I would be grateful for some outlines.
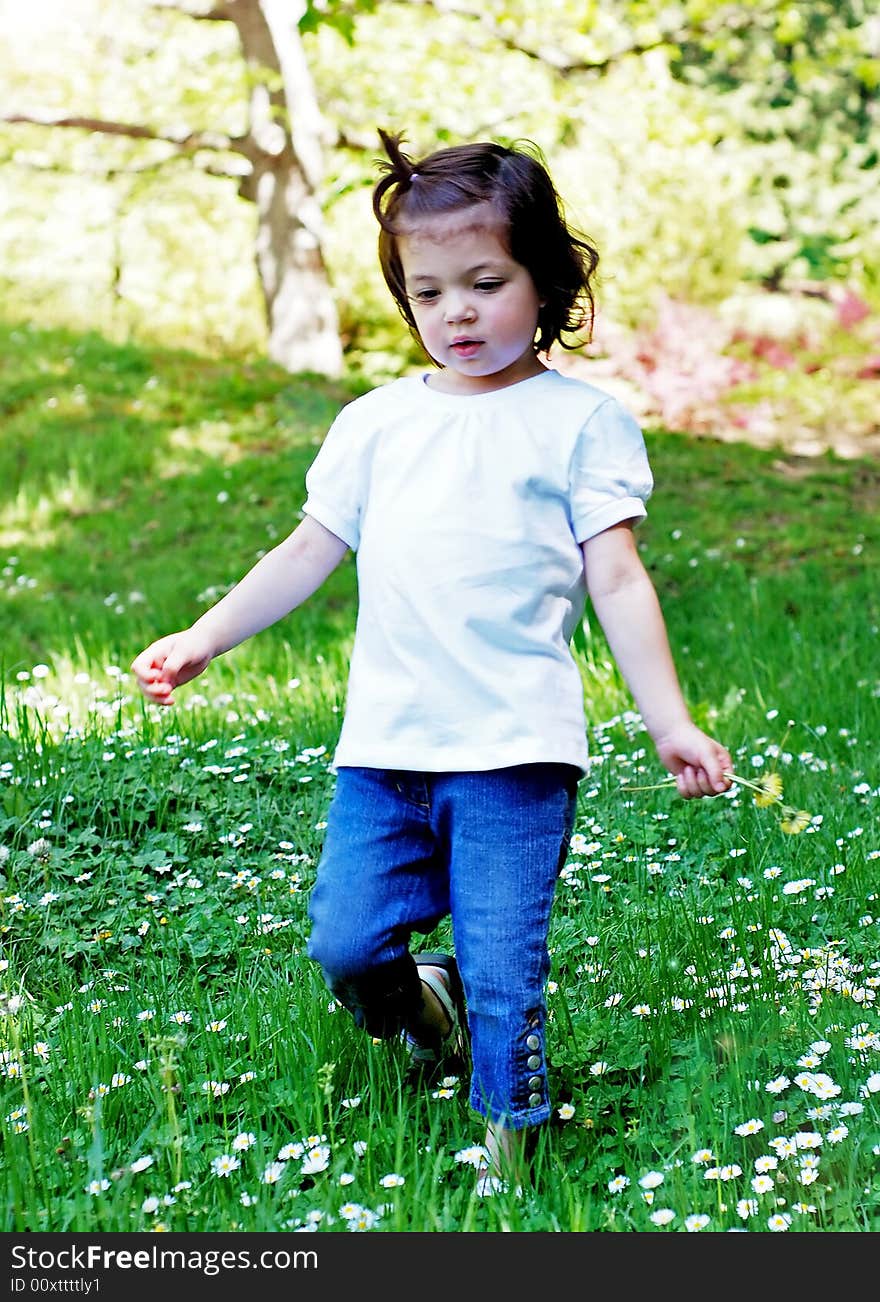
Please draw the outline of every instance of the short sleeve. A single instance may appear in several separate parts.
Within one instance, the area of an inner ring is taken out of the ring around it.
[[[625,520],[639,521],[647,515],[646,503],[653,489],[653,480],[642,431],[637,421],[615,398],[609,397],[599,405],[580,432],[570,464],[569,484],[572,527],[576,542],[581,543],[610,527]]]
[[[369,440],[358,436],[359,423],[355,422],[353,410],[355,402],[343,408],[330,427],[317,455],[306,473],[305,482],[307,496],[303,510],[342,540],[353,550],[358,548],[365,487],[367,477],[365,466]]]

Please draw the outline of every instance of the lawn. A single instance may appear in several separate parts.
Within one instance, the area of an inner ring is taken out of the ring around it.
[[[576,642],[590,724],[591,766],[580,787],[576,833],[559,885],[553,925],[548,1040],[554,1121],[540,1137],[528,1188],[476,1198],[472,1162],[481,1133],[458,1077],[412,1087],[400,1048],[360,1037],[305,955],[307,899],[320,849],[355,616],[355,567],[349,557],[304,608],[214,664],[164,713],[140,699],[127,665],[149,639],[190,622],[300,519],[304,473],[337,409],[364,386],[288,374],[269,364],[171,353],[71,333],[5,325],[0,352],[0,595],[3,605],[0,849],[0,1202],[4,1231],[391,1232],[870,1232],[880,1229],[880,902],[880,712],[879,469],[873,461],[803,456],[646,429],[657,486],[637,538],[662,600],[683,686],[696,718],[730,747],[739,780],[725,797],[684,803],[669,788],[599,630],[587,618]]]

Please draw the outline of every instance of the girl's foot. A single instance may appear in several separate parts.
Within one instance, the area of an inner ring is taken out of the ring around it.
[[[405,1041],[413,1065],[420,1071],[435,1069],[443,1065],[463,1067],[465,1061],[467,1028],[463,988],[455,960],[452,956],[438,953],[414,955],[421,981],[423,1002],[419,1017],[405,1032]]]
[[[445,970],[437,966],[426,964],[419,964],[418,969],[422,987],[422,1023],[427,1033],[437,1035],[441,1042],[446,1040],[452,1031],[455,1020],[454,1015],[450,1017],[449,1004],[449,979]],[[445,995],[446,999],[436,990],[439,982]]]
[[[515,1195],[519,1197],[522,1193],[523,1181],[527,1173],[526,1143],[528,1133],[526,1129],[515,1130],[490,1122],[488,1126],[484,1144],[487,1154],[487,1164],[478,1169],[476,1190],[479,1196],[491,1196],[495,1194],[508,1192],[512,1182]]]

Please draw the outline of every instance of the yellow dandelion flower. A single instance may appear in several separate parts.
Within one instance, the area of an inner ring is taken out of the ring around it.
[[[780,825],[782,830],[789,835],[796,835],[800,833],[810,824],[812,817],[808,811],[791,809],[786,811],[785,815],[782,819]]]
[[[752,792],[755,806],[759,808],[773,807],[781,829],[787,835],[797,835],[811,825],[814,816],[808,811],[782,803],[783,783],[778,773],[772,772],[761,775],[757,780],[740,775],[732,771],[726,771],[724,776],[732,782]],[[645,791],[658,790],[675,784],[676,778],[669,777],[662,782],[647,786],[624,786],[625,791]],[[620,833],[616,839],[621,840]],[[594,877],[594,881],[602,880]]]
[[[762,776],[755,785],[754,803],[758,807],[763,809],[779,802],[783,793],[783,785],[780,776],[773,771]]]

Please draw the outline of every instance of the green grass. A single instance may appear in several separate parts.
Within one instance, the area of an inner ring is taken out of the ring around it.
[[[539,1139],[532,1180],[521,1197],[474,1198],[472,1167],[456,1158],[482,1138],[461,1079],[438,1091],[405,1086],[399,1049],[358,1036],[305,955],[306,903],[320,849],[354,619],[354,566],[348,559],[302,610],[219,661],[165,713],[144,704],[126,667],[147,640],[191,619],[298,521],[305,470],[335,411],[359,386],[288,375],[268,365],[204,360],[23,326],[3,329],[0,459],[0,599],[3,605],[3,732],[0,738],[0,1093],[2,1229],[20,1231],[258,1230],[665,1232],[694,1228],[864,1233],[880,1229],[880,1025],[877,1018],[880,686],[876,565],[880,471],[871,461],[812,460],[648,430],[657,487],[638,540],[661,595],[683,684],[696,717],[729,745],[742,777],[779,772],[787,803],[813,816],[799,836],[783,832],[777,807],[757,808],[747,787],[713,801],[681,802],[669,789],[599,631],[588,624],[579,643],[593,754],[553,920],[549,1042],[555,1121]],[[676,1213],[667,1226],[649,1219],[660,1208]]]

